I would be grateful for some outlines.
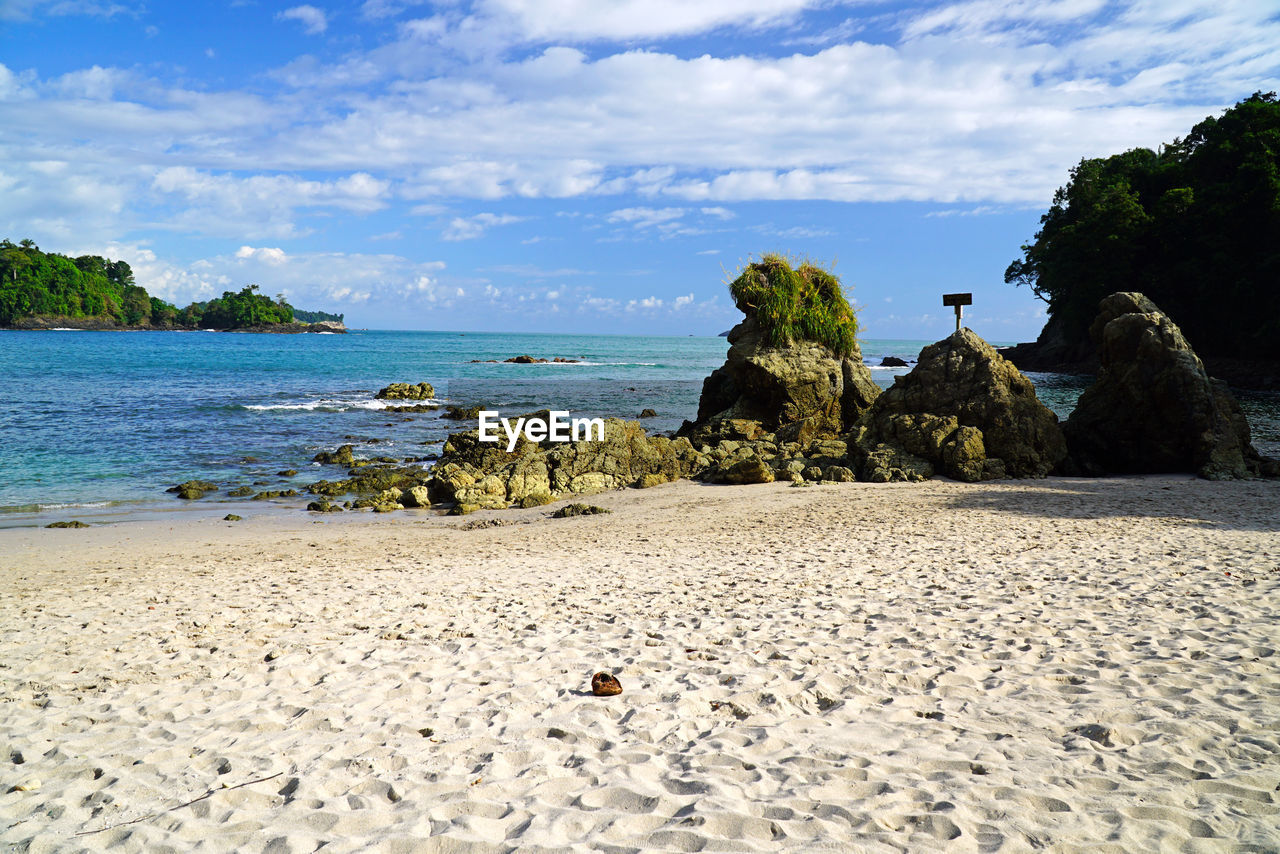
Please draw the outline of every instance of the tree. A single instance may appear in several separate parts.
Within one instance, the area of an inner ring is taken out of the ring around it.
[[[1100,299],[1115,290],[1141,290],[1178,322],[1194,346],[1209,355],[1280,359],[1280,217],[1280,105],[1274,93],[1257,93],[1216,117],[1210,117],[1195,126],[1187,136],[1155,151],[1140,148],[1106,158],[1081,160],[1040,221],[1042,227],[1004,274],[1007,283],[1026,286],[1047,303],[1051,322],[1067,340],[1084,340]]]

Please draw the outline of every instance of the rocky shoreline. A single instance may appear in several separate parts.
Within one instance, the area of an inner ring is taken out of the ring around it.
[[[1104,300],[1091,331],[1102,356],[1099,379],[1085,394],[1065,424],[1037,399],[1033,383],[997,350],[966,328],[922,350],[914,367],[883,392],[873,383],[856,347],[844,356],[808,340],[780,346],[766,344],[752,315],[732,331],[727,362],[705,379],[697,417],[672,436],[649,435],[639,421],[605,420],[603,440],[560,443],[517,435],[510,446],[481,441],[478,428],[452,434],[438,456],[358,458],[354,442],[316,455],[311,462],[343,471],[305,486],[309,511],[436,509],[460,516],[484,509],[532,508],[563,499],[625,488],[648,488],[684,478],[717,484],[848,482],[919,482],[940,475],[962,482],[1066,476],[1187,472],[1214,480],[1280,476],[1280,461],[1263,458],[1252,446],[1248,424],[1225,384],[1210,378],[1174,323],[1141,294],[1117,293]],[[378,400],[433,401],[432,384],[399,382],[378,391]],[[261,500],[302,496],[298,489],[265,489],[260,483],[230,489],[225,495]],[[169,490],[190,501],[223,491],[217,483],[189,481]],[[449,404],[446,417],[473,419],[479,410]],[[418,412],[438,407],[431,403],[391,409]],[[524,418],[549,420],[546,409]]]

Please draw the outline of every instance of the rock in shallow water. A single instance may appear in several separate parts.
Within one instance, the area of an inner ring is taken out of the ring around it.
[[[165,490],[171,493],[176,493],[179,498],[189,500],[199,499],[209,492],[215,492],[220,488],[217,484],[212,482],[196,480],[190,480]]]
[[[424,382],[413,384],[402,382],[397,382],[384,387],[375,395],[375,399],[394,400],[426,400],[435,398],[435,390],[431,384]]]

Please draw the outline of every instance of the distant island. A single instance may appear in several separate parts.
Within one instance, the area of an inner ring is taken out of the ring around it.
[[[1085,158],[1071,172],[1069,182],[1056,192],[1037,234],[1005,272],[1006,283],[1026,286],[1047,304],[1048,321],[1037,342],[1021,345],[1005,354],[1025,370],[1096,370],[1098,358],[1088,332],[1102,298],[1116,291],[1140,291],[1178,320],[1188,339],[1219,377],[1264,387],[1277,380],[1280,357],[1280,179],[1280,103],[1274,93],[1256,93],[1217,116],[1203,119],[1186,136],[1154,150],[1139,148],[1104,158]]]
[[[238,292],[225,291],[220,298],[191,304],[182,309],[153,296],[136,283],[129,263],[90,254],[73,258],[55,253],[45,253],[28,238],[15,244],[6,239],[0,242],[0,328],[33,330],[63,328],[99,330],[157,330],[208,329],[226,331],[294,333],[309,332],[344,332],[343,315],[295,310],[281,294],[274,300],[258,292],[259,286],[251,283]]]

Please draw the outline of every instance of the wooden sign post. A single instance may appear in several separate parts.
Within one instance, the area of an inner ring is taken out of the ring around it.
[[[963,311],[963,306],[972,304],[972,293],[956,293],[954,294],[943,294],[943,306],[954,306],[956,319],[956,332],[960,331]]]

